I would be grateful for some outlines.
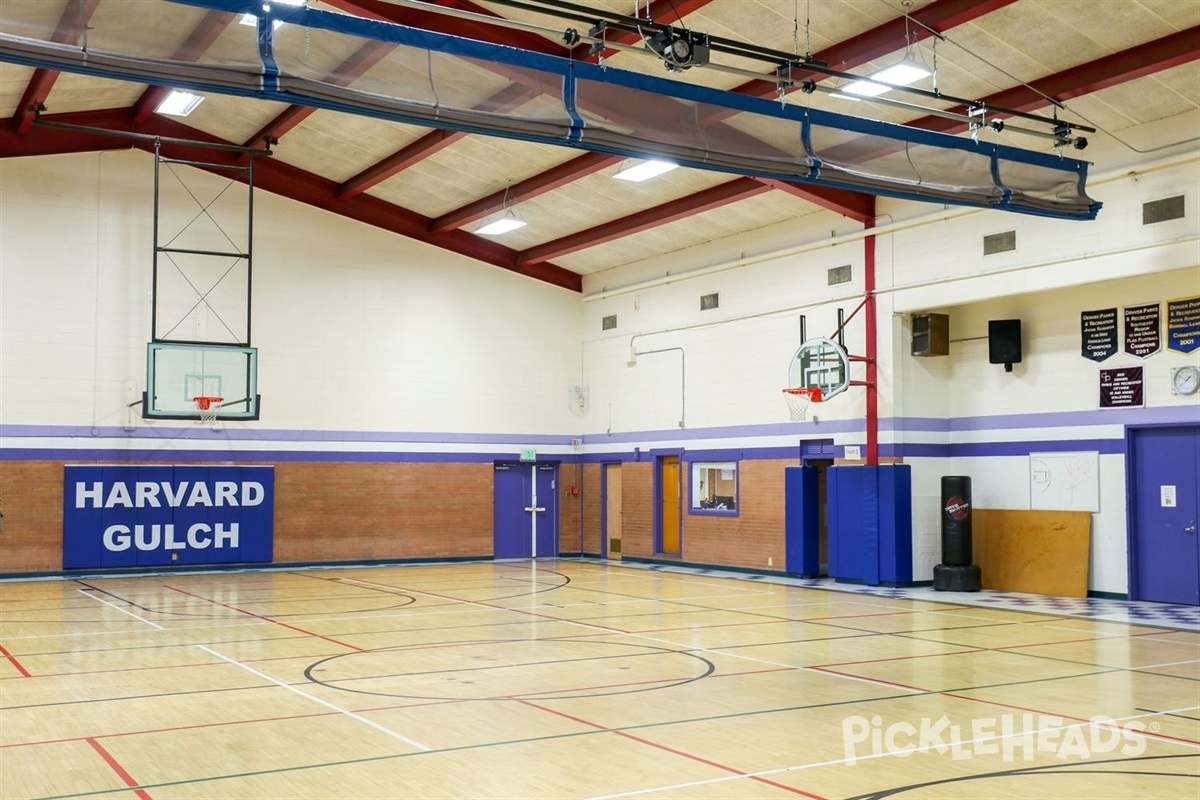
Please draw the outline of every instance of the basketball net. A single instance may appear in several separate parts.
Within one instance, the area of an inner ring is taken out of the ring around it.
[[[196,404],[201,424],[215,425],[217,422],[217,415],[220,405],[223,401],[223,397],[207,396],[199,396],[192,398]]]
[[[806,420],[807,410],[812,402],[820,402],[822,393],[820,387],[797,387],[783,389],[792,421]]]

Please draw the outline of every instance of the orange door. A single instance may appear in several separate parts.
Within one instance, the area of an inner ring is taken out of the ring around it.
[[[661,551],[666,554],[680,554],[680,465],[678,456],[663,456],[660,463],[661,513],[660,519],[661,541]]]
[[[619,561],[621,557],[622,515],[622,503],[621,464],[611,464],[606,466],[605,480],[606,502],[605,512],[607,545],[607,558]]]

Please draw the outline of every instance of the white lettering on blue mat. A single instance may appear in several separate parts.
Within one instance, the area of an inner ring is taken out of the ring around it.
[[[195,507],[199,506],[216,507],[253,507],[263,502],[264,486],[256,481],[215,481],[211,492],[208,483],[201,482],[137,481],[131,485],[126,482],[115,482],[106,487],[102,481],[75,483],[75,508],[126,508]]]

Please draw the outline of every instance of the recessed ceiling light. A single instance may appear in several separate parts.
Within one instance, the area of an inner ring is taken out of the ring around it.
[[[617,179],[635,182],[641,182],[675,169],[680,165],[670,162],[656,159],[646,160],[621,170],[612,176]]]
[[[933,73],[929,69],[919,62],[911,59],[905,59],[893,65],[876,72],[867,79],[852,82],[841,90],[845,93],[868,97],[874,97],[888,91],[894,86],[907,86]],[[884,83],[875,83],[880,80]]]
[[[239,21],[242,25],[257,26],[257,17],[253,14],[246,13],[242,15]],[[301,6],[305,4],[306,0],[271,0],[269,1],[283,5],[296,6]],[[275,21],[272,27],[277,29],[283,23],[280,21]],[[264,1],[264,9],[270,4]]]
[[[482,226],[475,231],[476,234],[487,235],[500,235],[517,229],[523,227],[528,223],[511,212],[510,212],[508,214]]]
[[[192,113],[204,99],[205,97],[181,90],[172,90],[159,104],[156,108],[156,112],[160,114],[185,117]]]

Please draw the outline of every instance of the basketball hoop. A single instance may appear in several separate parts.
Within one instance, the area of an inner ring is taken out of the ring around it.
[[[794,422],[806,419],[807,410],[811,402],[822,402],[822,390],[818,387],[795,387],[783,389],[791,417]]]
[[[198,411],[201,423],[210,424],[215,424],[217,420],[217,413],[224,398],[216,396],[198,396],[193,398]]]

